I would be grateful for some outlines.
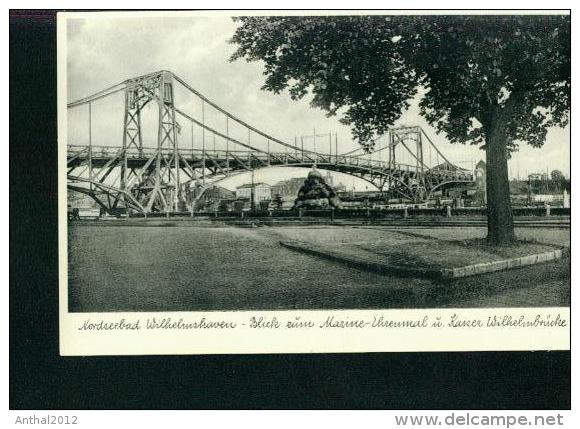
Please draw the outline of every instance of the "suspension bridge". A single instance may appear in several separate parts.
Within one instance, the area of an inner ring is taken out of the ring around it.
[[[184,212],[192,209],[195,197],[191,195],[191,183],[201,183],[206,187],[233,175],[262,168],[280,166],[305,167],[316,166],[321,169],[345,173],[367,181],[381,190],[413,202],[424,202],[437,190],[473,182],[472,172],[452,164],[442,153],[420,127],[402,127],[389,130],[384,137],[387,142],[372,153],[358,152],[362,149],[340,154],[336,148],[332,154],[332,135],[329,135],[329,153],[305,149],[303,139],[288,143],[266,133],[242,120],[206,97],[172,72],[161,71],[126,80],[118,84],[68,104],[67,110],[87,108],[88,124],[88,141],[77,142],[69,137],[67,148],[67,186],[69,190],[89,195],[109,214],[123,210],[145,214],[156,212]],[[93,107],[116,94],[124,94],[123,137],[115,144],[98,144],[92,132]],[[181,103],[176,95],[178,87],[185,96],[198,100],[202,111],[193,114],[190,101]],[[210,108],[214,115],[223,117],[221,127],[207,121],[206,112]],[[146,122],[144,112],[147,106],[155,106],[155,117]],[[192,146],[187,148],[181,132],[189,127]],[[194,136],[197,129],[201,136],[194,147]],[[149,137],[144,130],[148,126],[155,131]],[[144,141],[153,141],[151,145],[144,145]],[[216,149],[216,140],[222,145]],[[381,151],[385,155],[376,157]]]

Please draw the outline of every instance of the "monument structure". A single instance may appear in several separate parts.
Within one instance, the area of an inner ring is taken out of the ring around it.
[[[328,185],[320,172],[313,166],[302,186],[299,190],[294,206],[295,209],[309,209],[336,208],[340,207],[340,200],[332,187]]]

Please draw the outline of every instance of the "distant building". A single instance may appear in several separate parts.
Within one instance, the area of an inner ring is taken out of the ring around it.
[[[548,174],[546,173],[533,173],[528,175],[528,181],[532,182],[534,181],[547,182],[550,178]]]
[[[254,201],[257,202],[264,201],[272,199],[272,195],[271,186],[265,183],[257,183],[253,184],[245,184],[237,187],[235,192],[236,198],[241,199],[252,199],[252,187],[254,190]]]
[[[95,219],[104,213],[102,209],[94,199],[88,195],[79,192],[68,190],[67,195],[67,203],[69,219],[73,216],[77,219]]]
[[[235,198],[234,192],[222,187],[218,186],[214,186],[205,190],[197,200],[196,203],[196,210],[208,210],[212,211],[219,210],[221,206],[223,201],[231,200]]]
[[[566,190],[564,190],[563,193],[563,207],[566,208],[570,208],[570,196]]]
[[[513,179],[509,181],[510,194],[513,195],[527,195],[529,191],[529,186],[527,181],[521,180]]]
[[[563,196],[559,195],[545,194],[533,194],[535,195],[531,195],[531,202],[535,204],[539,203],[544,204],[551,204],[556,202],[560,202],[560,204],[563,200]]]
[[[236,211],[236,209],[242,210],[246,202],[249,207],[249,201],[245,200],[239,200],[234,197],[230,199],[222,199],[219,203],[217,207],[217,211],[223,212],[227,212]],[[243,206],[240,208],[240,204]]]
[[[562,188],[562,184],[551,179],[549,175],[545,173],[535,173],[529,175],[527,180],[510,180],[509,184],[511,200],[513,206],[539,206],[547,204],[558,207],[569,207],[570,196],[567,190]]]
[[[68,190],[67,195],[67,203],[69,207],[73,208],[84,209],[88,209],[99,208],[99,207],[95,200],[88,195],[79,192],[73,191]]]
[[[294,199],[297,195],[299,190],[303,184],[306,178],[304,177],[297,178],[293,178],[288,180],[281,181],[271,186],[271,195],[275,197],[278,195],[283,198],[289,198]]]
[[[552,184],[549,175],[546,173],[533,173],[528,175],[528,186],[530,194],[549,194],[551,190]]]

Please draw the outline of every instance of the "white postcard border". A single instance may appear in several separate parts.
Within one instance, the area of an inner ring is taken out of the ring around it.
[[[67,138],[66,108],[67,100],[66,81],[67,65],[66,22],[67,18],[95,17],[96,12],[82,13],[58,13],[57,23],[59,180],[59,297],[60,355],[218,354],[287,353],[333,353],[451,351],[566,350],[570,350],[570,307],[547,308],[424,309],[263,311],[120,313],[68,313],[66,144]],[[485,324],[489,317],[520,319],[531,322],[538,317],[543,321],[554,321],[558,316],[565,326],[521,327],[514,326],[494,327],[445,327],[455,313],[462,320],[479,320]],[[425,316],[431,324],[440,317],[444,326],[408,327],[373,327],[371,322],[382,316],[384,320],[397,321],[419,320]],[[182,16],[215,13],[223,14],[232,12],[105,12],[106,15],[139,16],[149,15]],[[219,321],[236,324],[236,328],[183,328],[183,325],[199,323],[203,318],[206,322]],[[370,324],[363,327],[320,327],[330,317],[346,323],[362,319]],[[313,321],[314,326],[310,328],[286,328],[284,324],[297,319]],[[265,323],[276,319],[280,327],[251,327],[252,317]],[[147,329],[147,321],[172,319],[165,327]],[[140,329],[130,329],[125,326],[138,320]],[[108,327],[119,326],[114,329],[102,329]],[[477,13],[493,13],[488,10]],[[291,10],[290,14],[302,14]],[[247,12],[235,14],[257,14]],[[269,13],[261,10],[259,14]]]

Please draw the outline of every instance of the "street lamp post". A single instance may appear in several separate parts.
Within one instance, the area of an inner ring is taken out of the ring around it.
[[[254,170],[252,170],[251,173],[251,202],[250,200],[251,206],[251,211],[254,212],[255,210],[255,185]]]

